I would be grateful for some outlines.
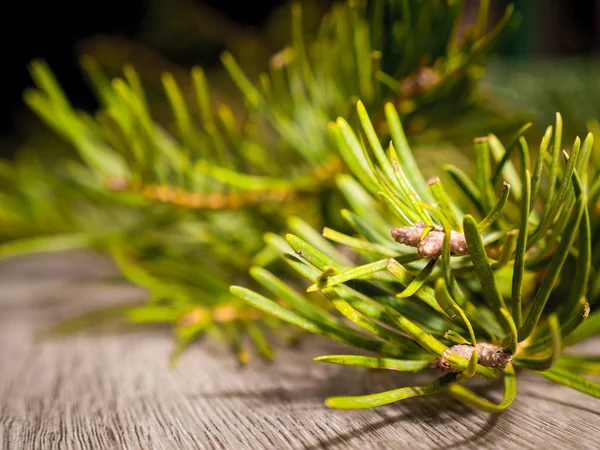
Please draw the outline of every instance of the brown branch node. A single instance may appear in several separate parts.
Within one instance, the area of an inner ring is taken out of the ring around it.
[[[431,259],[438,258],[442,252],[444,233],[443,229],[437,227],[432,229],[426,234],[422,236],[426,227],[423,222],[419,222],[412,226],[407,226],[393,229],[391,234],[395,241],[401,244],[417,248],[418,254],[424,258]],[[456,255],[468,255],[469,253],[465,237],[463,233],[457,232],[452,230],[450,238],[450,252]]]
[[[441,369],[446,372],[456,373],[460,371],[452,366],[449,362],[450,353],[460,356],[469,360],[475,347],[477,351],[478,363],[483,366],[493,368],[504,369],[508,363],[510,363],[512,359],[511,355],[505,352],[498,346],[488,343],[479,343],[474,346],[466,344],[457,344],[444,351],[441,358],[431,362],[431,367]]]

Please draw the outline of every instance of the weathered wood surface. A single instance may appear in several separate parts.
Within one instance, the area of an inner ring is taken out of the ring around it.
[[[276,362],[269,364],[258,361],[241,370],[225,349],[207,342],[198,344],[184,355],[177,370],[169,370],[166,363],[171,347],[169,332],[147,329],[126,333],[81,334],[34,343],[31,333],[71,314],[96,306],[144,297],[136,288],[111,285],[93,279],[112,273],[110,265],[92,254],[79,253],[22,258],[0,263],[0,444],[3,449],[92,448],[165,449],[212,448],[245,449],[278,448],[405,448],[600,449],[600,402],[532,375],[520,374],[519,396],[511,408],[501,415],[489,415],[466,409],[441,396],[435,402],[416,399],[374,410],[354,411],[332,411],[323,405],[324,396],[335,394],[359,394],[400,386],[410,378],[393,374],[312,363],[313,356],[348,350],[318,339],[310,340],[299,350],[279,349]]]

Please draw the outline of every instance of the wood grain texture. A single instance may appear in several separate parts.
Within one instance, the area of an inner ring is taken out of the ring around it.
[[[330,353],[347,353],[348,349],[317,339],[310,339],[298,350],[279,348],[275,363],[255,362],[241,369],[224,347],[208,342],[197,344],[184,355],[177,370],[168,370],[167,360],[172,344],[167,330],[146,329],[125,333],[78,334],[34,343],[33,332],[75,313],[97,306],[141,299],[144,293],[133,287],[106,283],[98,279],[114,272],[105,260],[85,252],[14,259],[0,264],[0,445],[2,449],[176,449],[209,448],[245,449],[290,448],[337,448],[350,449],[391,448],[420,449],[424,448],[515,449],[543,448],[596,449],[600,447],[600,401],[558,386],[532,374],[519,375],[519,396],[511,408],[501,415],[489,415],[464,408],[443,395],[435,401],[416,399],[368,411],[335,411],[323,406],[326,395],[359,394],[398,387],[414,381],[412,376],[314,363],[312,357]],[[598,350],[598,341],[587,344],[587,350]],[[496,399],[501,394],[500,388],[493,393]]]

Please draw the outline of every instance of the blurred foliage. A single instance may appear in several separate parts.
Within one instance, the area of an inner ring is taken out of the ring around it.
[[[36,86],[25,93],[25,102],[62,140],[33,140],[26,154],[13,164],[5,163],[2,196],[2,224],[5,255],[88,246],[110,253],[126,278],[149,291],[148,303],[125,312],[134,323],[167,323],[174,327],[179,350],[205,332],[228,341],[244,362],[248,356],[242,336],[249,336],[260,354],[270,358],[271,352],[265,332],[278,323],[250,308],[227,290],[229,285],[249,282],[248,268],[259,263],[279,272],[278,250],[263,247],[263,234],[286,229],[289,217],[301,214],[311,226],[333,225],[342,200],[334,185],[336,175],[349,170],[336,148],[327,122],[341,115],[356,123],[355,104],[360,97],[374,114],[375,132],[384,137],[392,132],[382,114],[385,101],[394,103],[412,141],[435,143],[443,139],[459,140],[482,128],[508,130],[523,121],[518,117],[505,118],[489,111],[475,90],[485,63],[502,30],[513,22],[510,6],[498,24],[487,24],[489,2],[482,1],[478,22],[455,39],[462,3],[454,0],[418,2],[376,0],[368,3],[353,1],[335,4],[320,22],[315,34],[305,35],[300,5],[291,5],[291,43],[268,60],[268,69],[254,83],[228,51],[222,55],[224,66],[243,95],[232,102],[227,94],[210,93],[205,72],[196,66],[189,75],[180,69],[159,73],[160,90],[152,68],[154,56],[135,45],[116,48],[144,61],[140,69],[128,64],[117,78],[88,54],[80,60],[101,107],[94,115],[74,108],[44,62],[34,61],[30,70]],[[277,242],[277,234],[266,234],[267,241]]]
[[[600,120],[600,87],[597,81],[600,76],[600,62],[592,59],[563,58],[565,59],[499,59],[492,62],[489,66],[482,84],[483,91],[494,99],[499,110],[519,110],[530,115],[536,124],[545,123],[551,120],[555,111],[563,112],[565,123],[565,131],[569,133],[568,137],[574,137],[576,133],[583,133],[590,125],[595,131],[599,128],[591,122]],[[538,133],[543,133],[543,129],[537,129]]]

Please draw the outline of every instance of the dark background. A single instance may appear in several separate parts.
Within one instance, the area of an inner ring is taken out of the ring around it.
[[[3,155],[7,155],[20,143],[16,131],[22,116],[22,91],[32,83],[27,70],[28,63],[35,58],[42,58],[48,62],[75,106],[92,110],[95,105],[78,68],[77,45],[86,38],[96,35],[117,35],[152,46],[161,46],[160,38],[153,42],[148,36],[148,15],[152,0],[107,0],[74,3],[64,2],[35,1],[7,2],[2,8],[2,53],[0,57],[3,81],[0,90],[0,148]],[[600,0],[516,0],[516,6],[526,23],[501,52],[506,56],[520,57],[543,56],[547,57],[582,56],[597,56],[600,52]],[[232,0],[188,0],[189,4],[211,8],[221,13],[230,21],[248,29],[260,29],[273,11],[285,4],[285,0],[243,2]],[[162,55],[184,67],[195,63],[210,67],[217,62],[222,45],[210,43],[201,51],[195,52],[175,46],[157,49]],[[493,11],[501,11],[508,1],[492,0]],[[477,6],[478,0],[471,0],[470,7]],[[239,4],[250,4],[244,7]]]

